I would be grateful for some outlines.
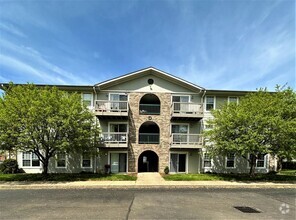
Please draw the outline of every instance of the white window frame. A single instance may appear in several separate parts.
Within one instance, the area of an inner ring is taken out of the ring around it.
[[[187,135],[190,134],[190,123],[171,123],[170,130],[170,134],[174,134],[172,133],[173,129],[172,130],[173,125],[187,125],[188,129],[187,131]]]
[[[213,160],[212,157],[210,157],[208,152],[204,152],[203,155],[203,168],[212,168],[213,164]],[[211,166],[205,166],[205,162],[210,162]],[[206,160],[204,159],[206,159],[206,155],[208,155],[209,158]]]
[[[237,100],[236,100],[236,104],[238,104],[239,103],[239,99],[238,96],[228,96],[228,105],[229,103],[232,103],[230,100],[231,98],[236,98]],[[234,102],[233,103],[234,103]]]
[[[234,155],[233,161],[234,163],[233,167],[228,167],[227,165],[228,159],[228,155],[226,155],[225,160],[225,168],[228,169],[235,169],[236,167],[236,155],[234,153],[230,153]]]
[[[21,153],[22,161],[22,167],[27,168],[40,168],[41,166],[41,162],[38,158],[39,161],[39,166],[33,166],[33,155],[35,154],[38,159],[37,155],[35,153],[31,152],[23,152]],[[24,159],[23,157],[24,153],[29,154],[29,158],[30,159],[26,160],[30,162],[30,165],[28,166],[24,165]]]
[[[93,107],[94,105],[94,100],[93,93],[89,92],[82,92],[81,94],[82,100],[82,104],[84,100],[84,94],[90,94],[91,96],[91,102],[90,106],[86,106],[89,108]]]
[[[121,153],[125,153],[126,155],[126,171],[125,173],[128,173],[128,160],[129,162],[128,157],[128,151],[108,151],[108,165],[110,165],[110,171],[111,169],[111,154],[114,153],[119,153],[117,154]],[[120,173],[124,173],[125,172],[118,172]]]
[[[185,173],[187,174],[188,173],[188,169],[189,161],[188,152],[182,151],[170,151],[169,154],[169,167],[170,173],[181,173],[179,174]],[[179,171],[175,172],[171,172],[171,154],[185,154],[186,156],[186,163],[185,172],[177,172]]]
[[[216,108],[216,96],[212,95],[207,95],[205,96],[205,100],[204,104],[205,102],[204,109],[206,112],[211,112],[209,111],[217,109]],[[207,97],[213,97],[214,103],[213,104],[213,108],[210,110],[207,110]]]
[[[90,166],[85,167],[87,166],[83,166],[83,162],[84,158],[83,156],[85,156],[83,154],[85,153],[82,153],[81,158],[81,168],[92,168],[93,164],[93,159],[91,154],[89,154],[89,159],[90,157],[89,161],[90,159]]]
[[[127,96],[127,103],[129,99],[129,95],[126,93],[125,93],[117,92],[119,93],[113,92],[109,93],[108,94],[108,101],[112,101],[111,98],[112,95],[123,95]],[[119,99],[118,101],[120,101]]]
[[[171,103],[173,103],[173,97],[188,97],[189,99],[188,98],[188,103],[191,103],[191,95],[184,95],[172,94],[171,97]]]
[[[129,131],[129,126],[128,122],[108,122],[108,133],[112,132],[111,131],[111,127],[112,123],[113,125],[126,124],[127,126],[127,134]]]
[[[264,167],[257,167],[257,164],[258,160],[256,159],[255,165],[255,169],[267,169],[268,155],[269,154],[265,154],[264,157]],[[251,162],[247,161],[248,166],[246,167],[250,168],[250,163]],[[250,154],[248,154],[248,159],[250,159]]]
[[[68,156],[66,152],[58,152],[57,154],[56,152],[55,160],[56,160],[55,164],[57,169],[63,169],[67,168],[67,166]],[[58,160],[59,162],[58,154],[60,153],[64,153],[65,155],[65,166],[61,167],[62,166],[58,166]]]

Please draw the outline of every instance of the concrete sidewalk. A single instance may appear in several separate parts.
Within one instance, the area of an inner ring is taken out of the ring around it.
[[[0,182],[0,189],[46,189],[51,188],[55,189],[60,188],[122,188],[120,189],[129,188],[133,189],[150,188],[296,188],[296,183],[275,182],[245,182],[223,181],[165,181],[159,173],[139,173],[136,181],[85,181],[63,182]]]

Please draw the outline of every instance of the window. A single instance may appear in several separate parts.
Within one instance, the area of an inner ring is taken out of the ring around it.
[[[22,158],[23,160],[23,166],[31,166],[31,153],[29,152],[23,152]]]
[[[226,162],[226,167],[229,168],[234,168],[235,166],[235,157],[234,153],[229,153],[228,155],[227,153]]]
[[[259,154],[257,160],[256,159],[256,163],[255,167],[258,168],[265,168],[266,160],[266,155],[264,154]],[[251,159],[252,155],[249,155],[249,159]],[[250,162],[249,165],[250,167]]]
[[[23,152],[22,157],[22,161],[23,167],[38,167],[40,166],[40,162],[36,154],[35,153],[27,152]]]
[[[92,105],[92,94],[90,93],[83,93],[82,95],[82,99],[83,105],[88,106],[86,107],[91,107]]]
[[[209,111],[215,108],[215,97],[213,96],[206,96],[206,111]]]
[[[228,99],[228,103],[238,103],[238,97],[233,96],[229,96]]]
[[[40,166],[40,162],[38,156],[34,153],[32,153],[32,166]]]
[[[209,154],[210,153],[204,153],[204,167],[211,167],[212,166],[211,163],[211,158]]]
[[[89,153],[83,153],[82,156],[82,167],[85,168],[90,168],[92,167],[92,163],[91,156]]]
[[[256,162],[256,167],[260,168],[264,168],[265,166],[265,155],[264,154],[260,154],[258,157],[257,161]]]
[[[66,153],[64,152],[58,152],[56,158],[56,166],[59,168],[65,168],[66,166]]]

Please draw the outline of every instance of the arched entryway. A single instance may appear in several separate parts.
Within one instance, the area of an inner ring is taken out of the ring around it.
[[[158,156],[156,153],[150,150],[149,150],[142,152],[138,159],[138,172],[158,172],[159,157]]]

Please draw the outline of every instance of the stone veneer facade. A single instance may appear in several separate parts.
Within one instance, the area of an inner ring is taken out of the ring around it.
[[[171,101],[171,93],[154,93],[150,92],[159,98],[161,107],[160,108],[160,115],[139,115],[139,106],[141,98],[145,95],[150,93],[129,93],[129,135],[128,158],[128,172],[138,172],[138,158],[144,151],[149,150],[154,151],[158,155],[159,159],[159,164],[158,171],[163,172],[164,168],[169,165],[170,136],[171,107],[170,105]],[[160,131],[160,144],[138,144],[139,132],[141,125],[148,121],[156,123],[159,127]]]

